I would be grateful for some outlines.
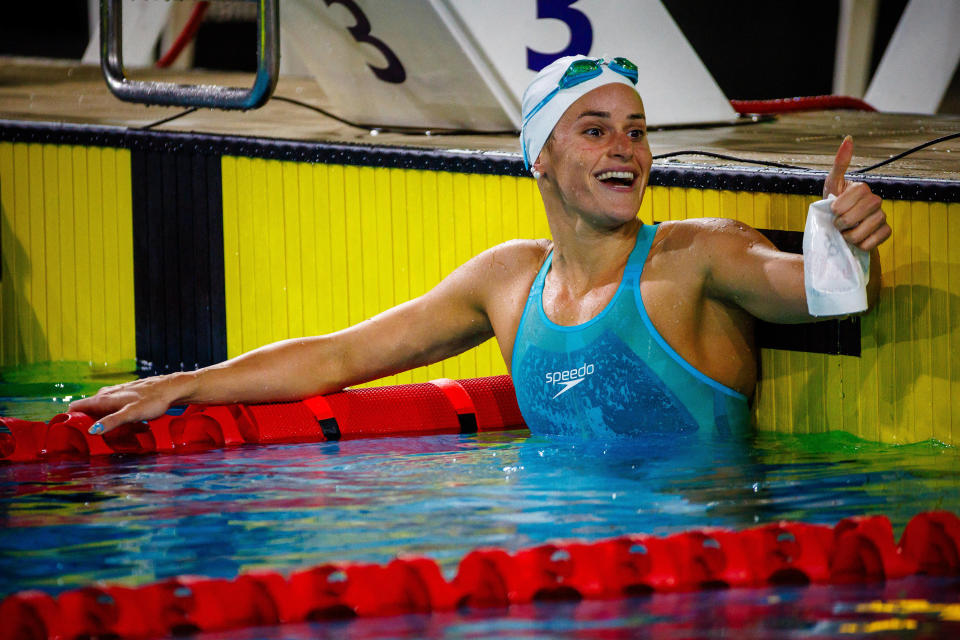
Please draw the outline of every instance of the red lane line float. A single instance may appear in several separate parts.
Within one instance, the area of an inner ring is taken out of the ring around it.
[[[736,112],[742,114],[772,114],[816,110],[844,109],[866,111],[877,111],[872,105],[858,98],[848,96],[830,95],[800,97],[765,100],[730,100],[731,104]]]
[[[518,407],[511,378],[504,376],[459,380],[441,379],[426,383],[357,389],[309,398],[304,401],[253,405],[190,406],[179,416],[166,415],[146,423],[125,425],[102,436],[89,435],[88,430],[95,420],[82,413],[61,413],[46,423],[0,417],[0,462],[23,462],[40,460],[77,459],[118,454],[186,453],[239,445],[293,442],[318,442],[351,438],[448,433],[471,433],[521,428],[525,426]]]
[[[721,529],[692,530],[662,538],[640,535],[590,542],[553,543],[509,553],[501,549],[476,549],[461,559],[455,579],[447,581],[433,559],[400,557],[386,564],[334,563],[298,570],[286,577],[273,571],[251,571],[232,580],[182,576],[134,588],[98,584],[65,592],[56,597],[34,590],[12,594],[0,602],[0,638],[38,639],[104,637],[139,638],[361,616],[382,616],[452,610],[461,607],[498,607],[547,600],[612,599],[653,592],[687,591],[711,587],[760,586],[785,583],[847,583],[890,579],[916,573],[960,576],[960,519],[951,512],[920,513],[910,520],[898,545],[894,542],[891,524],[885,516],[848,518],[833,526],[797,523],[775,523],[740,531]]]

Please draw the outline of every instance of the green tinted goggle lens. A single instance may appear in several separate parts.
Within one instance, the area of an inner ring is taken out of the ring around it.
[[[622,57],[616,57],[609,62],[608,65],[611,69],[630,79],[635,85],[638,81],[638,66],[631,61]]]
[[[582,59],[577,60],[570,64],[558,83],[560,88],[569,88],[596,76],[601,73],[600,62],[595,60]]]

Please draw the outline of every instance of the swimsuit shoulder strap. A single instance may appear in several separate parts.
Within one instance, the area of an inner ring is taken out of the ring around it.
[[[644,224],[639,231],[636,239],[635,246],[630,255],[624,273],[624,281],[631,280],[639,280],[659,225],[650,225]]]

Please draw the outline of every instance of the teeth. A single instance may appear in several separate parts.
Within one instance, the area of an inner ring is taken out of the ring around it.
[[[616,179],[633,180],[635,175],[631,172],[625,171],[608,171],[598,175],[596,179],[600,180]]]

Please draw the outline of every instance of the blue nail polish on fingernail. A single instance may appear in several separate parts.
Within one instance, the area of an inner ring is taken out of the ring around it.
[[[95,435],[101,434],[104,430],[104,426],[99,421],[89,428],[88,433]]]

